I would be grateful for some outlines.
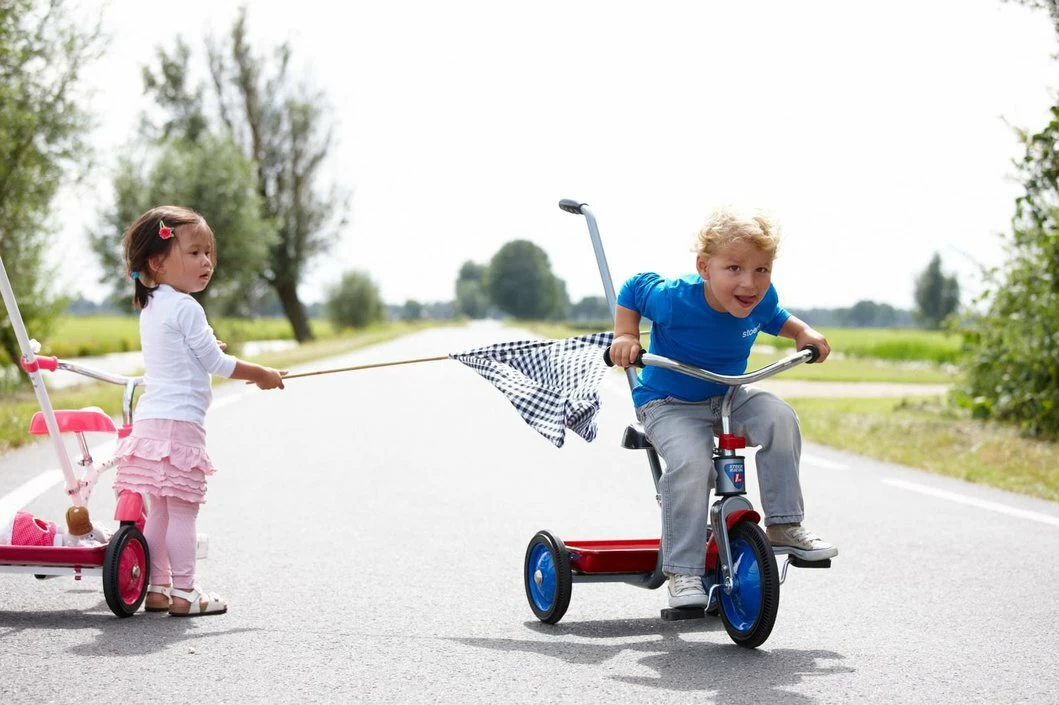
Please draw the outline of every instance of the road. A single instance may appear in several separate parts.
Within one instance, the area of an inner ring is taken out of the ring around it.
[[[1059,614],[1059,506],[807,444],[802,471],[809,527],[841,547],[832,570],[791,570],[784,586],[777,624],[768,642],[753,652],[732,645],[718,619],[670,623],[658,619],[666,595],[621,584],[577,584],[564,621],[550,627],[537,622],[526,603],[521,574],[526,543],[542,527],[566,539],[644,538],[658,535],[658,510],[644,457],[617,444],[633,413],[623,378],[616,374],[604,385],[599,439],[590,445],[573,436],[558,450],[527,427],[498,391],[458,362],[444,361],[292,380],[284,392],[263,392],[237,384],[220,385],[208,421],[211,454],[219,467],[198,524],[210,537],[210,557],[200,564],[200,584],[229,598],[229,615],[187,620],[142,614],[120,621],[107,610],[99,582],[0,575],[0,703],[80,702],[661,703],[970,703],[1059,702],[1055,651]],[[486,323],[462,329],[433,329],[315,365],[321,368],[444,354],[525,334]],[[37,444],[0,458],[0,504],[35,495],[34,479],[57,464],[47,444]],[[37,516],[60,518],[66,505],[56,485],[27,505]],[[90,503],[97,521],[112,515],[107,477]],[[754,472],[750,470],[751,498],[758,503]]]

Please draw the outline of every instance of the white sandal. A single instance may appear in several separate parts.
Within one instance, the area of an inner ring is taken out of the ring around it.
[[[164,595],[167,599],[168,603],[165,607],[152,607],[146,606],[146,600],[144,608],[146,612],[167,612],[171,603],[171,586],[162,586],[150,585],[147,591],[148,595],[152,593]]]
[[[227,604],[221,596],[215,593],[204,593],[196,586],[189,591],[173,588],[170,596],[184,599],[190,603],[188,612],[173,612],[171,605],[168,615],[176,617],[190,617],[225,614],[227,610]],[[204,608],[202,603],[203,599],[207,601]]]

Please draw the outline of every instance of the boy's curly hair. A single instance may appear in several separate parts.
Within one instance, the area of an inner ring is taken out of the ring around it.
[[[697,235],[695,250],[698,254],[707,258],[717,253],[721,248],[736,242],[746,242],[774,257],[777,253],[779,242],[779,226],[769,214],[760,210],[742,210],[726,205],[713,211]]]

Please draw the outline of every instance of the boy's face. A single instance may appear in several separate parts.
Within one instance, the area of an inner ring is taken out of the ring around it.
[[[734,242],[722,248],[709,258],[699,254],[696,261],[698,274],[706,281],[705,294],[707,301],[715,310],[729,313],[739,318],[748,316],[770,287],[773,256],[746,242]]]

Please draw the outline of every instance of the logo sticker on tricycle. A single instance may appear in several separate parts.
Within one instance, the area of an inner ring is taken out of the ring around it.
[[[744,464],[740,462],[725,463],[723,468],[726,475],[733,485],[738,489],[742,489],[744,484],[745,476]]]

